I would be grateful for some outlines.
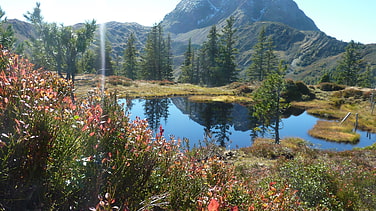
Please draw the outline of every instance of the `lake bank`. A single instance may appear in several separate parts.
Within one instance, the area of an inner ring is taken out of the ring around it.
[[[257,89],[258,84],[246,83],[235,83],[221,87],[202,87],[197,85],[187,84],[182,84],[166,81],[133,81],[121,76],[106,77],[106,91],[111,92],[115,92],[121,98],[142,98],[146,99],[174,97],[179,96],[190,97],[190,100],[200,102],[215,102],[238,103],[246,105],[252,104],[252,94],[253,90]],[[339,120],[343,118],[348,112],[359,113],[359,123],[358,128],[365,131],[376,132],[376,119],[374,115],[370,115],[370,106],[367,97],[369,90],[354,90],[354,88],[349,88],[344,90],[334,91],[325,91],[321,90],[319,85],[317,86],[309,86],[309,91],[316,96],[315,99],[302,101],[292,101],[292,106],[306,109],[309,114],[320,117]],[[79,75],[75,86],[77,96],[84,96],[90,90],[97,89],[100,80],[99,76],[93,75]],[[348,121],[354,121],[353,114]]]

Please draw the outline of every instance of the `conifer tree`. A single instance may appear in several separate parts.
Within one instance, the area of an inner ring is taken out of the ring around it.
[[[319,85],[321,83],[331,82],[332,76],[331,77],[331,72],[329,70],[325,70],[323,69],[324,74],[322,75],[318,81]]]
[[[156,26],[153,26],[149,34],[145,45],[144,52],[142,56],[142,68],[140,69],[138,78],[145,80],[151,80],[155,79],[155,72],[157,68],[156,64],[157,60],[156,52],[155,47],[156,49],[155,42],[157,34],[156,30]]]
[[[253,115],[266,127],[271,127],[274,134],[276,144],[280,144],[280,138],[279,133],[281,117],[285,110],[289,105],[282,101],[281,94],[285,87],[284,73],[287,68],[281,62],[279,66],[277,71],[268,75],[259,88],[255,91],[254,98],[255,103]]]
[[[134,33],[131,33],[128,38],[127,41],[126,48],[124,54],[124,75],[129,78],[133,80],[136,79],[138,67],[138,53],[136,47],[135,40],[136,42]]]
[[[198,50],[192,49],[192,84],[202,84],[202,78],[201,65],[200,60],[201,62],[200,54],[200,50]]]
[[[373,88],[375,81],[375,68],[372,68],[370,64],[368,64],[365,71],[359,75],[358,82],[359,80],[358,85],[362,87]]]
[[[248,78],[252,80],[254,80],[263,81],[266,77],[267,75],[276,71],[277,67],[276,57],[273,51],[273,43],[271,38],[266,36],[265,28],[262,28],[261,32],[259,33],[258,40],[257,44],[253,47],[254,52],[253,52],[251,60],[252,62],[247,72],[248,74]]]
[[[358,77],[360,73],[363,68],[363,60],[361,59],[361,55],[359,51],[360,49],[360,44],[356,43],[352,40],[347,46],[341,60],[339,61],[338,65],[334,74],[336,79],[338,83],[350,86],[354,86],[358,84]]]
[[[237,30],[234,28],[235,20],[235,19],[232,15],[227,21],[226,19],[226,24],[222,31],[221,40],[220,56],[219,60],[220,64],[219,76],[217,81],[217,85],[224,85],[236,81],[237,77],[236,62],[236,58],[237,50],[235,47],[235,40],[236,42],[235,34]]]
[[[171,41],[169,37],[165,40],[163,37],[163,30],[161,24],[156,24],[158,25],[153,26],[150,33],[149,32],[148,37],[142,58],[142,68],[139,73],[141,79],[150,80],[168,80],[172,79],[172,64]]]
[[[162,68],[163,72],[162,79],[165,80],[172,80],[173,78],[173,72],[172,63],[173,65],[172,56],[171,39],[171,37],[169,33],[167,38],[168,39],[164,41],[165,45],[164,51],[164,55],[163,64],[164,64]]]
[[[207,37],[208,39],[203,45],[201,52],[201,68],[202,82],[206,85],[211,86],[215,85],[215,83],[217,79],[217,71],[219,67],[218,64],[219,48],[219,44],[218,42],[219,38],[219,34],[218,36],[216,25],[213,25]]]
[[[193,59],[194,54],[193,53],[191,39],[189,39],[188,46],[186,51],[184,54],[184,59],[185,57],[183,64],[181,68],[182,72],[180,78],[179,77],[179,82],[188,83],[193,83],[194,71],[194,57]]]
[[[0,8],[0,43],[4,48],[8,49],[12,48],[15,42],[15,38],[13,29],[11,25],[9,25],[5,28],[4,24],[8,21],[7,20],[5,16],[5,12]]]

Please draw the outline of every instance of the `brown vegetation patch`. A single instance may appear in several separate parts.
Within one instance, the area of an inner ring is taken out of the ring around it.
[[[206,95],[193,95],[195,96],[190,96],[189,99],[190,101],[199,102],[215,102],[234,103],[247,103],[252,101],[252,99],[248,97],[239,96],[223,95],[214,96]]]
[[[319,86],[320,89],[324,91],[336,91],[345,89],[346,86],[342,85],[340,85],[333,83],[327,82],[323,82],[325,83],[320,83]]]
[[[281,140],[281,144],[275,144],[274,141],[275,140],[262,138],[256,138],[254,142],[251,147],[239,149],[244,153],[249,156],[273,160],[278,158],[293,159],[296,155],[298,151],[302,151],[303,147],[308,149],[307,142],[299,138],[288,138]]]
[[[323,139],[329,141],[338,142],[351,143],[355,144],[355,143],[359,142],[360,136],[359,134],[353,132],[352,129],[353,129],[351,125],[341,125],[337,122],[322,121],[318,121],[314,128],[309,131],[309,135],[314,136],[312,137]]]

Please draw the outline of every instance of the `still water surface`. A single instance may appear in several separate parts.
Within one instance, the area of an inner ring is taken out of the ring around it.
[[[229,148],[246,147],[252,145],[252,128],[254,128],[254,123],[247,107],[242,106],[238,104],[216,103],[195,103],[187,100],[187,98],[177,97],[178,98],[156,99],[146,100],[142,99],[124,100],[119,100],[127,109],[131,119],[138,117],[142,119],[148,119],[150,127],[154,130],[158,129],[160,125],[164,128],[165,133],[165,137],[173,136],[177,139],[189,138],[191,145],[196,144],[201,141],[208,135],[222,143]],[[362,147],[369,146],[376,142],[376,134],[371,134],[371,138],[367,137],[367,132],[358,131],[361,135],[361,139],[359,143],[354,145],[350,144],[343,144],[326,141],[314,138],[308,135],[308,131],[314,126],[319,118],[310,115],[303,111],[298,112],[282,120],[283,127],[280,131],[281,138],[290,137],[299,137],[312,143],[314,147],[322,149],[329,149],[341,151],[345,150],[349,150],[355,147]],[[271,137],[271,135],[265,134],[264,137]]]

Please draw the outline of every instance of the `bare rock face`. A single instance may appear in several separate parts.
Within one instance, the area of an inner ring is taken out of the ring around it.
[[[301,11],[293,0],[182,0],[173,11],[165,16],[163,23],[168,31],[178,34],[179,33],[184,33],[198,28],[202,28],[216,24],[232,16],[236,17],[238,25],[251,24],[260,21],[266,21],[279,22],[300,30],[319,31],[314,22]]]

